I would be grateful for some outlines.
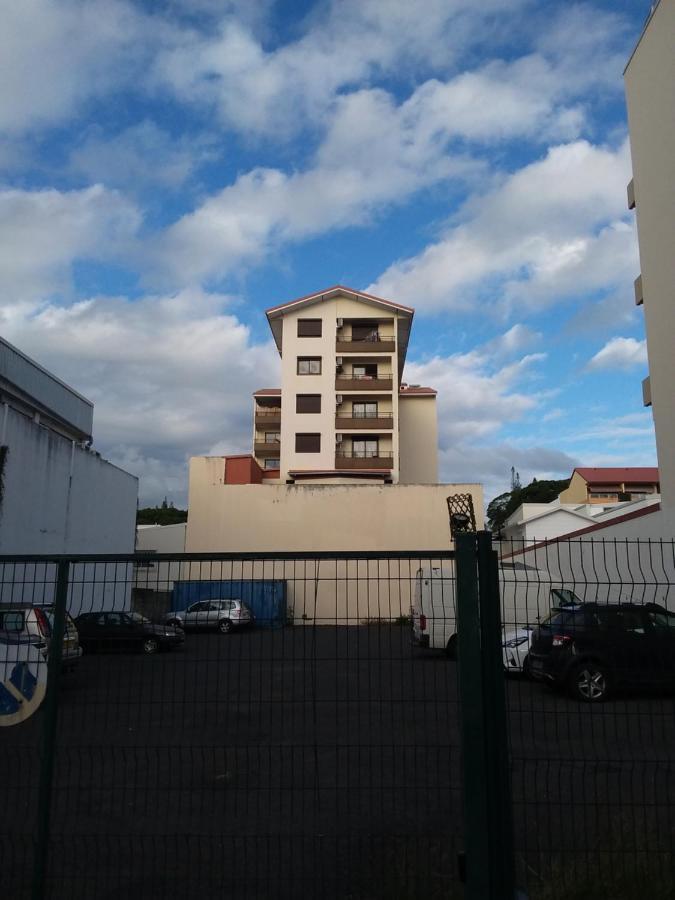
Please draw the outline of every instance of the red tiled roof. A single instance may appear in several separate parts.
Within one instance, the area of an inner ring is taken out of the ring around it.
[[[625,467],[605,468],[577,467],[574,471],[579,473],[584,480],[589,484],[640,483],[647,484],[659,482],[659,471],[657,467]]]
[[[322,290],[286,302],[269,308],[265,310],[266,314],[272,313],[301,302],[316,298],[338,291],[344,291],[348,293],[357,295],[407,312],[414,313],[414,309],[410,307],[382,298],[338,284]]]
[[[254,392],[253,396],[281,396],[281,388],[264,388]]]
[[[414,386],[401,385],[399,392],[399,396],[418,395],[437,395],[437,391],[430,387],[425,387],[416,385]]]

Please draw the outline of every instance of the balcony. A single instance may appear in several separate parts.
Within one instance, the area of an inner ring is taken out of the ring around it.
[[[338,354],[343,353],[359,353],[363,354],[374,353],[391,353],[395,352],[395,339],[393,335],[387,335],[376,332],[375,333],[363,338],[341,335],[336,335],[336,351]]]
[[[280,454],[280,441],[264,442],[256,442],[254,444],[254,456],[261,458],[279,458]]]
[[[370,391],[389,392],[392,390],[392,377],[390,373],[382,374],[375,375],[366,375],[340,374],[336,375],[336,392]]]
[[[281,423],[281,407],[266,407],[268,408],[257,407],[255,410],[255,426],[259,425],[263,427],[277,425]]]
[[[338,450],[336,453],[335,469],[393,469],[393,452],[389,451],[344,451]]]
[[[391,414],[368,415],[343,415],[336,413],[336,431],[355,429],[365,429],[371,431],[393,430],[393,418]]]

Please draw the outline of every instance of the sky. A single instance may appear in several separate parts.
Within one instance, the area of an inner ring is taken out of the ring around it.
[[[186,503],[188,457],[251,452],[253,390],[278,385],[280,368],[263,309],[339,283],[416,308],[404,380],[438,389],[440,480],[484,483],[486,501],[509,488],[512,465],[522,480],[569,477],[574,466],[655,465],[652,413],[642,407],[641,382],[648,370],[642,311],[634,305],[633,282],[639,270],[634,214],[626,208],[626,187],[631,175],[622,72],[650,9],[648,0],[420,0],[331,0],[284,2],[237,0],[21,0],[0,0],[0,284],[0,334],[94,402],[94,444],[107,459],[140,477],[140,504]]]

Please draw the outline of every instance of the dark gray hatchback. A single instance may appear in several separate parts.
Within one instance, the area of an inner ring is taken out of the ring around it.
[[[567,687],[574,697],[585,702],[596,703],[605,699],[618,686],[660,686],[675,687],[675,614],[656,604],[612,604],[586,603],[572,609],[553,610],[550,617],[535,629],[529,656],[531,677],[559,687]]]

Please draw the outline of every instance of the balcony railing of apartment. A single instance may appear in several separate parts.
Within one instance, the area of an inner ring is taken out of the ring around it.
[[[271,425],[281,420],[281,407],[270,407],[268,408],[255,408],[255,424]]]
[[[336,430],[354,429],[387,430],[393,429],[393,418],[392,414],[370,414],[358,413],[347,414],[338,412],[336,415]]]
[[[280,454],[280,441],[273,441],[269,442],[263,441],[256,441],[254,444],[254,452],[256,456],[263,458],[278,458]]]
[[[341,353],[355,352],[366,353],[371,352],[378,353],[395,351],[395,340],[394,335],[388,334],[384,334],[376,331],[367,336],[361,337],[350,336],[338,334],[336,337],[336,352]]]
[[[376,375],[358,375],[346,373],[340,373],[336,375],[336,391],[392,391],[392,377],[391,373],[379,373]]]
[[[372,468],[385,469],[389,469],[393,468],[393,451],[348,451],[336,450],[336,468],[341,469],[367,469]]]

